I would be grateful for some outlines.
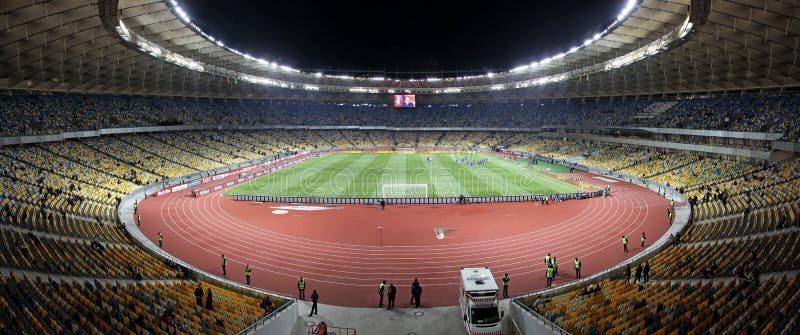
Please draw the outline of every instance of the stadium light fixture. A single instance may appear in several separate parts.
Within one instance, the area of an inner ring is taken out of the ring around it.
[[[432,77],[425,79],[429,82],[432,82],[441,81],[441,78]]]
[[[489,72],[485,75],[490,78],[494,77],[494,73],[493,72]]]
[[[569,53],[573,53],[579,50],[579,47],[575,46],[575,47],[570,48],[568,52]]]
[[[526,70],[530,68],[530,65],[523,65],[514,68],[509,71],[512,72],[517,72]]]
[[[492,90],[501,90],[505,88],[505,86],[501,84],[496,84],[498,85],[493,85],[489,88]]]
[[[321,77],[324,75],[320,72],[318,72],[314,75],[317,77]]]
[[[583,46],[587,46],[591,45],[594,41],[593,39],[588,39],[584,41]]]
[[[191,21],[189,17],[185,11],[179,6],[176,5],[175,7],[175,11],[181,19],[182,20],[187,23],[190,23]]]
[[[306,85],[305,84],[304,89],[309,90],[315,91],[319,91],[320,88],[317,86],[310,85]]]
[[[618,16],[617,21],[621,22],[623,19],[629,15],[636,5],[637,0],[628,0],[626,4],[626,5]]]
[[[386,79],[383,77],[377,76],[375,77],[371,77],[370,80],[375,81],[382,81]]]

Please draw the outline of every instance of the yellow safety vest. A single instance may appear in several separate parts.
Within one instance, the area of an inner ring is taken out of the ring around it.
[[[554,274],[554,269],[551,267],[549,267],[546,274],[547,278],[553,278]]]
[[[221,260],[221,264],[224,265],[226,265],[226,257],[223,256]]]
[[[245,268],[245,272],[246,276],[250,276],[251,274],[251,269],[249,266]]]
[[[379,286],[379,294],[383,294],[385,289],[385,284],[381,283]]]
[[[628,240],[626,236],[625,238],[622,239],[623,244],[626,245],[628,244]]]
[[[577,259],[574,263],[574,265],[576,269],[580,269],[581,265],[581,262],[578,260]]]
[[[298,280],[298,288],[300,289],[304,289],[305,287],[305,283],[304,279],[300,279],[302,280]]]

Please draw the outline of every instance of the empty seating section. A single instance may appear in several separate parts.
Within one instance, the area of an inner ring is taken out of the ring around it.
[[[11,276],[0,276],[0,304],[5,312],[0,315],[0,334],[17,334],[30,333],[53,334],[61,333],[78,334],[210,334],[235,334],[262,316],[264,312],[258,307],[261,297],[249,297],[205,283],[181,280],[148,281],[138,282],[99,280],[74,282],[60,279],[21,276],[12,274]],[[214,310],[195,305],[193,292],[199,283],[204,290],[212,289]],[[272,297],[274,306],[279,306],[285,302]]]
[[[193,172],[199,171],[210,170],[223,165],[221,161],[204,157],[202,152],[193,153],[172,144],[168,144],[158,139],[167,137],[174,138],[167,134],[155,134],[151,136],[128,135],[120,137],[120,139],[152,155],[157,155],[183,166],[193,169]],[[186,141],[175,140],[176,144],[180,145]]]
[[[713,241],[691,244],[672,245],[650,260],[651,272],[655,278],[692,278],[701,276],[704,271],[710,271],[709,275],[720,276],[733,276],[742,271],[750,271],[757,267],[762,273],[786,271],[800,268],[800,255],[795,248],[800,244],[799,233],[795,231],[773,235],[731,240]]]
[[[574,334],[782,334],[791,334],[791,319],[795,319],[800,307],[800,285],[797,280],[782,277],[757,283],[733,280],[702,283],[698,281],[679,283],[662,282],[645,284],[629,284],[619,280],[605,280],[599,283],[600,290],[593,293],[585,293],[580,289],[550,298],[539,296],[526,298],[524,302],[540,312],[549,319]]]
[[[74,240],[70,238],[56,238],[29,233],[25,234],[4,228],[0,230],[0,244],[2,248],[2,263],[3,267],[66,275],[111,278],[171,278],[176,276],[177,272],[135,246],[104,243],[94,244],[84,240]]]
[[[707,183],[714,180],[725,179],[735,176],[748,174],[759,168],[748,163],[736,162],[728,160],[710,159],[702,159],[692,163],[682,166],[667,173],[651,177],[650,180],[676,188],[689,187]]]
[[[122,138],[112,137],[95,138],[81,139],[81,142],[108,155],[115,157],[129,164],[161,177],[162,179],[170,176],[191,174],[197,170],[179,164],[153,153],[151,153],[127,143]]]

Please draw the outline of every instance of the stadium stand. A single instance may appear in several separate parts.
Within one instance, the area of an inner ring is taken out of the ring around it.
[[[321,126],[344,125],[407,127],[536,127],[549,125],[597,126],[636,124],[635,116],[650,105],[649,101],[629,102],[570,104],[494,103],[427,105],[399,114],[389,106],[368,104],[342,104],[323,102],[305,102],[301,104],[289,101],[187,99],[183,98],[112,96],[82,95],[27,95],[0,96],[0,113],[2,120],[1,136],[33,135],[95,129],[179,124],[238,125],[258,124],[296,126]],[[749,96],[735,97],[714,97],[672,100],[675,104],[664,113],[649,121],[648,126],[739,131],[773,132],[783,134],[783,139],[796,142],[800,137],[800,114],[797,110],[798,96],[788,95],[759,98]]]

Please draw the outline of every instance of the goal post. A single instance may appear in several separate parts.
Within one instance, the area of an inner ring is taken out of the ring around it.
[[[384,198],[429,198],[428,189],[428,184],[382,184],[381,191],[381,196]]]

